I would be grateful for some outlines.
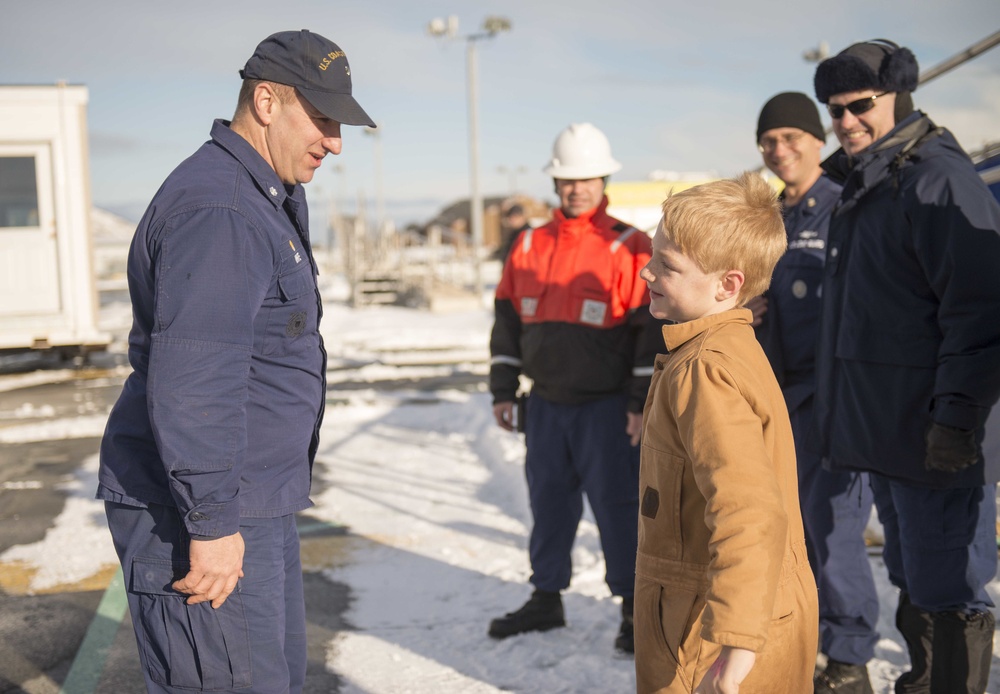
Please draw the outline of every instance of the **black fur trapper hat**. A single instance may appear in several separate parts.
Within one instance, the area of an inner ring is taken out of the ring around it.
[[[826,104],[831,96],[842,93],[872,89],[884,92],[910,93],[918,86],[919,70],[916,58],[910,50],[886,39],[874,39],[870,41],[853,44],[836,55],[820,63],[815,74],[814,83],[817,100]]]

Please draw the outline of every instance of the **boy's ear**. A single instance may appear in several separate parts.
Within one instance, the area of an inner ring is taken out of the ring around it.
[[[745,282],[745,276],[743,272],[739,270],[729,270],[724,272],[720,278],[719,285],[716,297],[717,301],[725,301],[738,296]]]

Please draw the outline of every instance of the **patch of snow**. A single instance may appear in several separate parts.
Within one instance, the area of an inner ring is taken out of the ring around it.
[[[54,419],[26,425],[15,425],[0,429],[0,443],[5,444],[25,443],[50,440],[99,437],[103,435],[108,416],[105,412],[97,415],[82,415],[72,418]]]
[[[103,503],[93,498],[97,484],[98,456],[94,455],[87,458],[75,472],[72,480],[60,486],[68,494],[64,507],[40,542],[12,546],[0,555],[0,562],[20,562],[37,568],[28,587],[35,592],[59,585],[76,583],[98,573],[101,569],[117,562],[117,557],[108,532]],[[33,488],[29,483],[24,488]]]

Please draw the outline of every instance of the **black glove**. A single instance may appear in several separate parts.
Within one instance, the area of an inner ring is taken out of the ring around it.
[[[951,473],[955,473],[976,464],[980,458],[974,430],[965,430],[943,425],[933,422],[927,432],[926,439],[927,449],[925,461],[925,469]]]

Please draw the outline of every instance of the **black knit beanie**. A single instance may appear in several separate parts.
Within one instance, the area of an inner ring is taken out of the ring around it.
[[[919,71],[916,59],[911,51],[885,39],[875,39],[870,41],[853,44],[835,56],[820,63],[814,76],[814,85],[817,99],[822,103],[827,103],[830,97],[837,94],[872,89],[883,92],[908,93],[915,91],[918,85]],[[909,107],[912,112],[912,101]]]
[[[773,128],[791,127],[800,129],[825,142],[826,138],[824,128],[821,122],[818,110],[814,102],[805,94],[797,92],[784,92],[776,95],[766,102],[761,111],[758,120],[756,135],[758,142],[763,133]]]

